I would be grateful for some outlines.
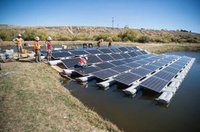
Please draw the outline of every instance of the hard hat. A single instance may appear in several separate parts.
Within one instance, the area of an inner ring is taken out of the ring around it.
[[[18,34],[18,37],[21,37],[21,34]]]
[[[49,35],[47,38],[48,41],[51,41],[52,39]]]
[[[37,36],[36,35],[35,40],[39,41],[41,39]]]
[[[88,60],[88,57],[83,57],[87,60]]]

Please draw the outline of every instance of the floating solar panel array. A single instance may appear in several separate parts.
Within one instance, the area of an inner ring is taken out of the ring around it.
[[[89,81],[91,79],[95,79],[101,80],[97,85],[103,88],[108,88],[113,84],[119,84],[125,87],[123,90],[126,94],[130,94],[132,95],[136,94],[138,90],[143,89],[147,89],[161,94],[156,100],[162,103],[169,103],[171,99],[174,95],[193,63],[195,59],[184,56],[166,55],[160,55],[152,54],[147,51],[135,46],[130,47],[126,46],[124,47],[120,47],[110,48],[103,48],[97,49],[93,48],[89,49],[77,49],[66,51],[57,51],[52,53],[52,58],[56,59],[60,59],[65,68],[65,72],[69,70],[79,75],[76,79],[83,82]],[[81,68],[75,68],[74,66],[78,64],[80,56],[88,56],[88,66]]]

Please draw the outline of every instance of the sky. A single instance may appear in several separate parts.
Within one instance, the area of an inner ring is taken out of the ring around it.
[[[114,19],[114,27],[125,27],[126,25],[131,28],[135,28],[156,29],[163,29],[172,30],[183,29],[188,30],[194,32],[200,33],[200,0],[0,0],[0,24],[8,24],[24,26],[66,26],[64,25],[73,26],[103,26],[112,27],[112,16]]]

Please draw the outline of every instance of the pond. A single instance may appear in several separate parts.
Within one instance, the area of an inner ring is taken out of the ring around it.
[[[200,88],[199,84],[200,78],[200,52],[172,52],[166,53],[172,55],[187,56],[197,58],[193,65],[191,69],[184,80],[179,89],[173,98],[168,108],[155,104],[154,99],[160,95],[151,92],[145,91],[140,91],[135,97],[131,97],[127,96],[115,85],[111,86],[108,90],[102,90],[97,88],[95,80],[90,81],[87,86],[81,85],[74,81],[70,81],[65,84],[66,88],[67,88],[71,91],[72,95],[76,97],[87,106],[96,112],[104,118],[109,120],[115,124],[121,129],[127,132],[165,132],[179,132],[177,131],[186,132],[190,131],[193,132],[200,132],[200,102]]]

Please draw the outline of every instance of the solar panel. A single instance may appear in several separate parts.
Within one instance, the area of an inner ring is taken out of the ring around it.
[[[144,58],[145,57],[140,56],[137,56],[130,58],[134,61],[140,60]]]
[[[47,51],[43,50],[41,50],[41,55],[46,56],[47,55]]]
[[[178,65],[175,63],[171,64],[170,66],[174,68],[182,70],[181,69],[185,66],[183,65]]]
[[[127,71],[131,69],[133,69],[129,67],[124,65],[119,65],[121,66],[117,66],[110,69],[112,69],[120,73],[123,72]]]
[[[142,66],[140,64],[133,62],[131,63],[127,63],[126,65],[132,68],[136,68]]]
[[[185,57],[180,58],[179,60],[183,62],[188,62],[192,59],[188,57],[183,56]]]
[[[110,63],[106,62],[102,62],[104,63],[96,64],[96,66],[102,69],[104,69],[114,67],[114,65]]]
[[[141,77],[135,74],[131,73],[123,73],[114,78],[117,82],[119,82],[128,86],[130,85],[135,81],[141,78]]]
[[[149,58],[144,58],[143,61],[150,63],[151,63],[153,62],[147,59]]]
[[[162,70],[170,73],[177,73],[181,70],[179,69],[177,69],[169,66],[165,68]]]
[[[162,59],[158,61],[160,63],[167,64],[171,62],[172,61]]]
[[[154,71],[160,67],[154,65],[150,64],[151,65],[147,65],[143,66],[143,68],[148,69],[152,71]]]
[[[159,67],[161,67],[167,64],[165,63],[161,63],[158,61],[151,64],[155,65]]]
[[[125,58],[130,58],[131,56],[127,53],[126,53],[119,54]]]
[[[120,51],[124,52],[129,50],[125,47],[120,47],[119,50],[122,50]]]
[[[147,52],[143,50],[139,52],[143,53],[141,54],[147,54]]]
[[[76,56],[83,55],[87,55],[88,53],[86,51],[82,50],[71,50],[73,51],[68,51],[70,52],[74,55]]]
[[[187,64],[191,59],[187,57],[183,57],[178,60],[175,62],[180,63]]]
[[[135,51],[135,52],[137,55],[141,55],[143,54],[139,51]]]
[[[113,52],[109,49],[99,49],[101,52],[106,53],[111,53]]]
[[[132,52],[128,53],[128,54],[133,57],[138,55],[134,52]]]
[[[124,62],[129,63],[133,62],[133,59],[123,59]]]
[[[126,48],[129,52],[133,50],[134,49],[130,46],[127,46]]]
[[[111,54],[111,58],[112,57],[115,59],[123,59],[123,57],[119,54]]]
[[[90,66],[91,67],[77,68],[75,70],[76,72],[82,75],[84,75],[95,72],[96,71],[100,70],[100,69],[96,67]]]
[[[153,76],[155,76],[164,80],[169,81],[177,74],[175,73],[170,73],[163,71],[161,71],[157,73]]]
[[[132,50],[140,50],[135,46],[129,46],[131,47],[127,47],[130,48]]]
[[[139,69],[135,69],[131,70],[131,72],[138,75],[142,77],[147,75],[148,74],[152,72],[152,71],[147,69],[141,68],[137,68]]]
[[[92,50],[86,50],[88,53],[93,54],[101,54],[103,52],[98,51],[100,50],[94,49]]]
[[[110,49],[113,53],[117,53],[122,52],[117,48],[110,48]]]
[[[109,55],[104,54],[102,55],[98,55],[98,56],[101,60],[106,61],[115,60]]]
[[[139,61],[134,61],[137,63],[141,65],[145,65],[149,63],[148,61],[142,60],[137,60]]]
[[[73,56],[68,52],[54,52],[53,51],[52,56],[54,59],[58,59],[64,57],[68,57]]]
[[[87,56],[88,58],[87,63],[90,64],[101,62],[103,61],[96,56],[94,55],[89,55]]]
[[[168,56],[163,59],[171,61],[177,59],[179,57],[173,56]]]
[[[116,61],[109,62],[117,66],[118,65],[122,65],[126,63],[126,62],[120,60],[116,60]]]
[[[68,59],[62,60],[62,61],[66,68],[71,68],[78,64],[79,60],[79,58],[70,58],[72,59]]]
[[[175,64],[179,65],[183,65],[183,66],[187,64],[189,62],[183,62],[178,60],[178,61],[175,62]]]
[[[153,76],[149,78],[141,83],[141,84],[139,85],[143,87],[154,91],[160,93],[162,90],[169,82],[158,78]]]
[[[146,59],[149,61],[153,61],[151,62],[158,60],[160,58],[156,57],[151,57]]]
[[[106,70],[102,70],[92,73],[93,75],[94,76],[100,79],[104,80],[108,79],[108,78],[118,74],[119,73],[115,71],[110,69],[104,69]]]

